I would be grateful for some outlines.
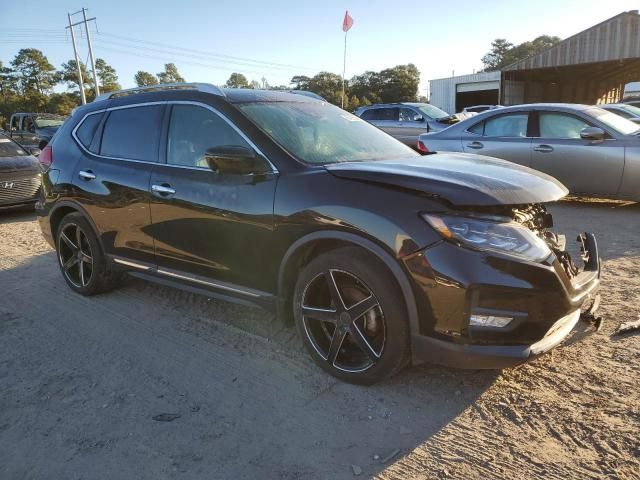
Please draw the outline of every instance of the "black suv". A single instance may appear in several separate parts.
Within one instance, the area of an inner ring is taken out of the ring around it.
[[[568,191],[552,177],[502,160],[463,154],[438,154],[425,158],[360,118],[322,101],[294,93],[240,89],[222,90],[207,84],[177,84],[110,93],[75,111],[42,153],[50,164],[43,180],[43,195],[37,209],[43,234],[55,248],[64,279],[73,290],[86,296],[114,287],[121,272],[211,296],[258,305],[275,311],[279,318],[293,319],[313,359],[330,374],[355,383],[372,383],[415,361],[427,360],[460,367],[493,368],[517,364],[556,346],[574,328],[582,309],[596,303],[600,267],[593,235],[581,235],[584,264],[578,269],[563,248],[563,237],[551,232],[552,221],[543,204],[563,197]]]

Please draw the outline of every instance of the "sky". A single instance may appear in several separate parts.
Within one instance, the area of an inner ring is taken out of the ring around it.
[[[139,69],[155,73],[162,71],[164,63],[173,62],[186,80],[223,84],[232,72],[242,72],[250,81],[265,78],[270,85],[288,84],[293,74],[312,75],[323,70],[342,74],[344,39],[341,22],[347,8],[355,22],[347,37],[347,78],[368,70],[379,70],[401,64],[414,63],[421,72],[420,94],[428,93],[428,79],[471,73],[482,68],[481,60],[495,38],[505,38],[515,44],[546,34],[568,37],[621,12],[640,8],[640,1],[545,0],[529,1],[487,0],[460,0],[453,2],[426,0],[326,0],[311,2],[284,0],[259,1],[195,0],[54,0],[31,0],[27,3],[2,0],[0,8],[0,61],[7,65],[20,48],[39,48],[56,68],[74,56],[71,41],[66,33],[67,15],[85,7],[97,21],[92,27],[95,56],[104,59],[116,69],[123,88],[134,86],[134,75]],[[84,34],[78,41],[82,62],[89,58]]]

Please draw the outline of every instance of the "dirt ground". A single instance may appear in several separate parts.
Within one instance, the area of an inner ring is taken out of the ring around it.
[[[607,323],[599,334],[584,323],[562,347],[526,365],[503,371],[462,371],[427,365],[410,368],[391,380],[373,387],[358,387],[338,382],[315,368],[293,332],[262,311],[216,301],[132,279],[113,293],[86,299],[71,292],[62,280],[52,250],[44,243],[32,213],[0,215],[0,479],[248,479],[338,479],[342,478],[419,479],[640,478],[640,333],[611,336],[620,322],[636,320],[640,312],[640,205],[574,200],[552,205],[556,226],[571,239],[582,229],[596,232],[604,262],[602,315]]]

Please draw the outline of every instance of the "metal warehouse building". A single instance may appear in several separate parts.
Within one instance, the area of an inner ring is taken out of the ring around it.
[[[501,72],[491,72],[434,80],[430,84],[432,103],[450,113],[456,112],[471,104],[498,104],[509,105],[540,102],[564,102],[593,104],[621,101],[626,83],[640,80],[640,16],[636,10],[620,14],[564,40],[550,49],[505,67]]]

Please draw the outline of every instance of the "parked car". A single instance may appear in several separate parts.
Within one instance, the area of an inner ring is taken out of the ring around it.
[[[41,149],[49,142],[56,131],[64,123],[65,117],[59,115],[44,113],[16,113],[11,116],[9,124],[9,131],[12,138],[24,147],[37,147]]]
[[[622,98],[624,99],[620,102],[622,103],[634,106],[640,108],[640,97],[636,96],[631,96],[633,97]]]
[[[33,207],[38,197],[42,171],[39,162],[28,150],[23,148],[9,137],[6,133],[0,133],[0,210]]]
[[[640,200],[640,133],[638,125],[613,113],[594,106],[570,104],[535,104],[509,107],[481,113],[442,132],[420,136],[418,148],[424,152],[451,151],[476,153],[499,158],[530,167],[555,177],[568,187],[571,193],[623,199]]]
[[[637,124],[640,124],[640,108],[629,104],[621,103],[617,103],[615,104],[605,104],[597,105],[598,107],[603,109],[617,114]]]
[[[50,168],[44,176],[42,200],[36,209],[43,235],[54,248],[64,280],[74,292],[88,296],[114,288],[121,272],[202,294],[261,306],[275,312],[280,319],[292,318],[312,359],[333,376],[355,383],[372,383],[399,371],[408,362],[432,361],[460,367],[495,368],[517,364],[543,353],[561,342],[579,320],[581,306],[587,308],[597,297],[600,270],[595,237],[586,233],[581,236],[584,264],[578,268],[564,249],[564,239],[551,231],[552,219],[543,204],[563,197],[568,192],[557,180],[531,169],[500,160],[463,154],[434,155],[429,161],[380,130],[341,109],[310,97],[285,92],[219,88],[204,84],[186,84],[179,88],[156,86],[107,94],[77,109],[42,152],[41,158]]]
[[[358,108],[354,114],[378,127],[398,140],[415,149],[418,137],[422,133],[439,131],[459,121],[467,116],[450,115],[435,106],[425,103],[393,103],[391,104],[377,104]]]
[[[466,107],[461,111],[464,113],[480,113],[489,110],[493,110],[498,108],[502,108],[502,106],[500,105],[473,105],[475,106],[470,106]]]

